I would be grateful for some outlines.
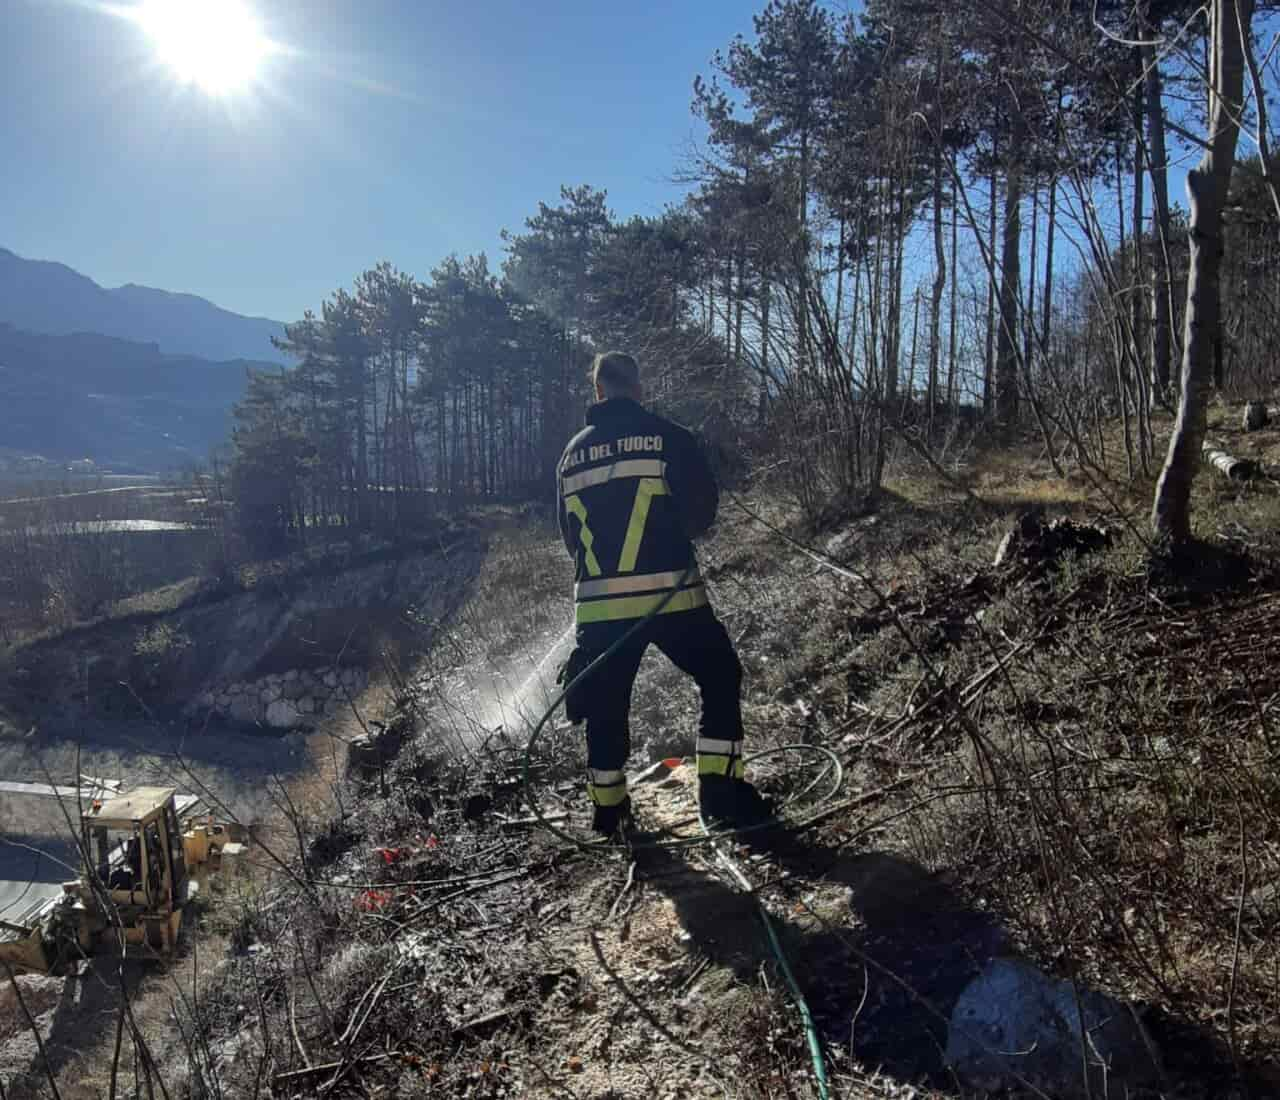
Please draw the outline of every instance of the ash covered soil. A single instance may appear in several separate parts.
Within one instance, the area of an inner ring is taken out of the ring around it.
[[[274,822],[278,866],[260,868],[249,894],[210,908],[171,973],[190,981],[194,942],[220,942],[226,953],[202,965],[198,999],[170,996],[144,1031],[171,1095],[552,1097],[809,1097],[817,1094],[803,1027],[755,906],[763,901],[814,1016],[836,1092],[849,1098],[980,1096],[945,1064],[949,1012],[988,960],[1012,954],[1134,1006],[1165,1056],[1166,1096],[1245,1096],[1235,1074],[1261,1073],[1278,1052],[1266,1005],[1277,959],[1274,897],[1237,908],[1236,822],[1258,819],[1257,881],[1275,872],[1265,780],[1266,739],[1250,726],[1249,692],[1280,691],[1255,639],[1230,669],[1208,659],[1215,638],[1280,635],[1280,587],[1272,571],[1212,594],[1154,582],[1121,531],[1111,548],[1055,561],[1020,552],[993,566],[996,548],[1030,497],[1043,504],[1048,472],[971,483],[1000,504],[981,507],[932,483],[888,494],[877,511],[804,536],[862,582],[839,575],[729,506],[701,556],[714,603],[743,657],[746,734],[752,751],[796,743],[825,746],[841,759],[844,784],[829,798],[821,759],[778,757],[751,775],[782,801],[793,829],[729,845],[736,872],[696,839],[696,782],[687,758],[694,742],[697,691],[655,652],[646,657],[634,695],[631,771],[641,835],[632,847],[594,853],[536,826],[522,778],[530,715],[539,713],[567,641],[569,565],[553,535],[532,527],[497,536],[464,603],[433,625],[433,643],[424,659],[397,672],[387,706],[366,713],[395,731],[399,749],[381,774],[346,775],[339,744],[309,743],[309,767],[287,786],[308,796]],[[575,838],[587,838],[582,732],[555,720],[529,761],[539,811]],[[102,1046],[61,1067],[63,1083],[100,1092],[110,1049]],[[1053,513],[1117,523],[1075,483]],[[1210,961],[1229,957],[1238,942],[1233,1037],[1225,1032],[1223,975]],[[754,503],[775,526],[796,529],[785,508],[772,497]]]

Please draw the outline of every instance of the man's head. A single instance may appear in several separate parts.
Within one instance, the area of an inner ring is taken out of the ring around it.
[[[602,401],[622,397],[640,400],[641,390],[638,366],[634,358],[623,352],[612,351],[596,355],[593,363],[592,376],[597,400]]]

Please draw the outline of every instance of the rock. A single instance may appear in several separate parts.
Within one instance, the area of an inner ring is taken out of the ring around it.
[[[1242,427],[1245,432],[1256,431],[1266,426],[1269,420],[1267,404],[1261,401],[1248,401],[1245,407],[1242,420]]]
[[[282,697],[287,700],[298,700],[305,692],[305,686],[296,678],[286,682],[282,688]]]
[[[289,669],[283,675],[283,679],[287,681],[293,681],[297,680],[299,674],[297,669]]]
[[[255,699],[247,696],[239,696],[233,700],[228,710],[228,716],[234,721],[248,724],[257,722],[262,714],[259,702]]]
[[[297,707],[292,703],[284,699],[278,699],[270,704],[266,710],[266,723],[273,728],[290,729],[302,723],[302,717]]]
[[[323,680],[324,686],[330,689],[334,689],[338,686],[339,680],[337,672],[331,669],[324,674]]]
[[[7,980],[0,987],[0,1042],[5,1042],[28,1030],[26,1012],[30,1012],[32,1016],[39,1018],[57,1005],[64,992],[65,979],[33,974],[22,974],[13,979],[21,991],[26,1013],[20,1006],[13,983]]]
[[[829,555],[839,558],[854,547],[861,532],[856,528],[851,528],[834,535],[826,541],[826,551]]]
[[[200,707],[209,708],[213,707],[215,702],[215,698],[211,692],[205,691],[198,696],[197,702]]]
[[[996,1091],[1021,1087],[1020,1077],[1060,1100],[1075,1100],[1089,1094],[1083,1076],[1080,1021],[1082,1015],[1087,1035],[1090,1085],[1094,1099],[1120,1100],[1133,1090],[1157,1086],[1162,1074],[1153,1059],[1155,1047],[1129,1006],[1093,991],[1080,989],[1078,1002],[1071,983],[1051,978],[1026,962],[1010,959],[993,960],[962,992],[950,1017],[946,1061],[962,1080],[978,1089]]]

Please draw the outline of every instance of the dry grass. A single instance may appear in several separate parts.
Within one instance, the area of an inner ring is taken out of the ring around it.
[[[1015,945],[1050,969],[1152,1007],[1152,1023],[1170,1043],[1171,1067],[1187,1086],[1233,1072],[1259,1073],[1280,1054],[1277,989],[1280,861],[1280,789],[1274,786],[1276,739],[1268,714],[1277,689],[1267,658],[1280,627],[1266,526],[1278,507],[1273,487],[1217,484],[1207,474],[1196,483],[1197,527],[1263,553],[1260,576],[1234,575],[1243,588],[1218,594],[1150,586],[1142,545],[1117,522],[1113,502],[1137,510],[1151,485],[1110,485],[1109,501],[1022,473],[1016,460],[1005,459],[969,472],[988,508],[949,508],[970,521],[947,529],[946,506],[930,514],[921,474],[891,483],[900,494],[870,533],[832,538],[830,547],[889,597],[887,606],[864,585],[809,576],[796,560],[777,578],[792,608],[754,646],[786,655],[779,667],[753,664],[754,711],[790,725],[788,736],[846,737],[855,786],[872,791],[909,776],[906,791],[887,800],[874,843],[948,876],[973,902],[999,918]],[[996,574],[984,567],[1011,515],[997,510],[1044,504],[1053,512],[1100,514],[1122,533],[1116,549],[1096,559],[1070,560],[1039,576]],[[923,707],[943,682],[962,691],[997,668],[958,704],[944,699]],[[1229,562],[1204,579],[1212,585],[1233,577]]]
[[[972,453],[954,476],[980,500],[912,465],[898,465],[878,510],[813,537],[815,548],[863,580],[849,580],[813,561],[726,498],[719,527],[700,552],[716,608],[738,644],[747,673],[744,714],[752,748],[806,741],[840,750],[853,804],[754,867],[822,1029],[834,1079],[848,1098],[966,1096],[941,1064],[942,1019],[964,981],[992,953],[1019,952],[1047,970],[1136,1003],[1165,1049],[1171,1096],[1238,1096],[1280,1059],[1280,807],[1273,708],[1280,691],[1269,657],[1280,629],[1280,585],[1267,563],[1280,500],[1267,482],[1241,487],[1202,476],[1195,487],[1196,529],[1228,549],[1252,551],[1251,568],[1219,554],[1214,591],[1151,573],[1142,539],[1152,481],[1103,475],[1055,477],[1033,447],[1014,455]],[[307,891],[280,874],[264,885],[255,915],[224,934],[261,948],[225,969],[200,1018],[229,1068],[204,1095],[251,1095],[260,1064],[271,1076],[338,1059],[345,1069],[334,1095],[603,1096],[813,1096],[804,1039],[780,979],[741,903],[697,855],[640,866],[629,889],[626,862],[581,864],[543,836],[501,824],[525,814],[515,773],[522,737],[481,720],[476,684],[488,676],[513,681],[541,659],[568,621],[570,568],[554,533],[528,528],[495,539],[474,587],[446,613],[419,621],[432,649],[405,700],[421,731],[392,767],[386,790],[347,788],[342,817],[326,823],[323,789],[314,789],[292,866],[352,887]],[[1022,509],[1104,520],[1117,537],[1111,550],[1085,558],[991,568],[996,544]],[[636,763],[688,748],[697,698],[656,657],[645,663],[635,694]],[[582,825],[579,734],[553,731],[535,763],[544,805]],[[495,886],[442,901],[397,883],[483,872]],[[793,517],[762,487],[745,504],[775,526],[793,531]],[[358,1023],[384,975],[392,974],[355,1046],[333,1038]],[[373,862],[375,847],[414,847],[409,864]],[[174,1066],[176,1093],[198,1095],[190,1070]],[[304,1074],[277,1087],[300,1096],[320,1086]],[[353,887],[379,883],[368,908]],[[406,964],[398,952],[407,935],[416,952]],[[395,1059],[353,1061],[393,1049]]]

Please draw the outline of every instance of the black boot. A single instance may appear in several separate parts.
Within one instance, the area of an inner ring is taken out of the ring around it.
[[[699,781],[699,809],[704,823],[712,829],[740,829],[763,825],[774,820],[773,803],[745,780],[721,776],[704,776]]]
[[[593,815],[592,828],[594,832],[607,838],[611,838],[617,835],[622,826],[630,824],[631,820],[631,803],[628,795],[621,803],[611,806],[595,805]]]

